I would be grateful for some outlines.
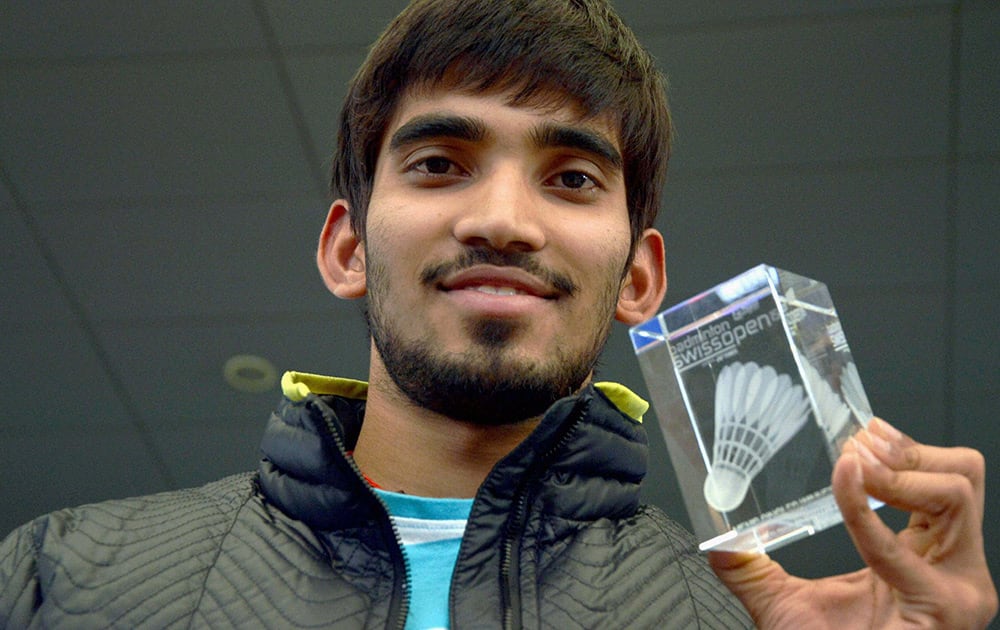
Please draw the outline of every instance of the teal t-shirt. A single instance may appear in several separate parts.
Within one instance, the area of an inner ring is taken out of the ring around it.
[[[402,542],[409,569],[409,605],[405,628],[409,630],[435,630],[449,628],[448,601],[451,580],[461,541],[472,505],[473,499],[432,498],[420,497],[385,491],[375,488],[375,492],[385,502]]]

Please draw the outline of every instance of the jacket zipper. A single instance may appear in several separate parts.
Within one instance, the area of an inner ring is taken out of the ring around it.
[[[394,562],[394,574],[393,589],[388,616],[389,623],[394,623],[394,627],[400,630],[404,629],[408,612],[409,594],[411,590],[410,579],[410,569],[405,555],[402,550],[402,539],[395,524],[389,515],[388,507],[382,499],[372,491],[359,468],[351,457],[347,456],[347,449],[339,432],[333,425],[327,415],[320,410],[320,414],[324,421],[324,425],[329,435],[333,440],[344,458],[357,477],[381,506],[385,514],[385,520],[388,524],[390,532],[396,544],[395,555],[390,549],[390,555]],[[402,569],[403,580],[400,579],[400,569]],[[385,533],[385,521],[382,526]]]
[[[406,556],[402,550],[401,537],[395,524],[390,517],[388,519],[392,534],[395,540],[400,559],[396,559],[396,569],[394,576],[393,596],[390,603],[389,620],[395,619],[395,627],[399,630],[404,629],[408,611],[409,595],[411,591],[410,576],[410,567]],[[381,498],[375,495],[377,499],[382,505],[388,516],[388,508]],[[402,567],[404,579],[400,582],[399,573],[399,567]]]
[[[589,399],[578,404],[570,421],[566,423],[558,440],[540,457],[535,460],[525,475],[524,481],[520,486],[516,496],[511,516],[508,520],[501,543],[500,571],[501,601],[503,608],[503,630],[520,630],[521,626],[519,585],[515,583],[513,568],[519,554],[521,537],[527,517],[530,480],[538,476],[541,471],[547,468],[546,463],[560,450],[565,446],[583,419],[589,406]]]

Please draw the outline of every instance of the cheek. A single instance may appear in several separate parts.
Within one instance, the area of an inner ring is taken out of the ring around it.
[[[412,264],[412,252],[420,240],[419,227],[412,220],[413,213],[401,208],[387,209],[381,206],[376,209],[370,209],[366,229],[366,253],[370,266],[373,261],[386,271],[404,266],[408,263]]]
[[[604,280],[613,276],[615,283],[621,279],[630,249],[630,231],[627,225],[623,228],[618,225],[603,225],[591,227],[578,223],[567,228],[575,237],[572,255],[581,263],[581,269],[585,269],[586,277]]]
[[[417,252],[426,251],[433,242],[447,236],[448,228],[442,209],[443,203],[430,200],[429,196],[412,194],[407,195],[389,192],[373,198],[368,210],[367,231],[369,238],[377,235],[382,244],[380,250],[394,256],[404,251]]]

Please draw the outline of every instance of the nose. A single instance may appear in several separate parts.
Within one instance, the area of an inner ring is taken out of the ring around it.
[[[454,224],[453,231],[455,238],[464,244],[472,246],[487,246],[500,251],[517,251],[526,252],[540,250],[545,244],[545,233],[540,222],[541,200],[530,180],[516,165],[506,165],[494,169],[479,179],[469,190],[468,204],[461,211]]]

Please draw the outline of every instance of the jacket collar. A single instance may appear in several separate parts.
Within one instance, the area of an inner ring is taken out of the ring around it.
[[[648,405],[624,386],[603,383],[588,386],[576,395],[562,399],[551,407],[533,433],[495,466],[479,490],[472,513],[500,518],[509,508],[515,494],[528,493],[531,509],[568,519],[581,520],[629,515],[637,509],[639,484],[646,471],[646,437],[639,422]],[[385,514],[380,502],[367,487],[352,459],[345,454],[354,447],[363,419],[367,383],[290,371],[281,379],[285,396],[269,421],[261,446],[264,457],[259,468],[261,488],[268,500],[289,515],[319,530],[353,527]]]
[[[319,395],[332,395],[361,400],[366,398],[368,386],[366,382],[352,379],[319,375],[304,372],[288,371],[283,376],[281,383],[284,396],[293,401],[298,402],[303,400],[311,393]],[[637,422],[642,422],[643,416],[649,407],[648,403],[625,386],[614,382],[598,382],[593,385],[599,390],[623,413]]]

